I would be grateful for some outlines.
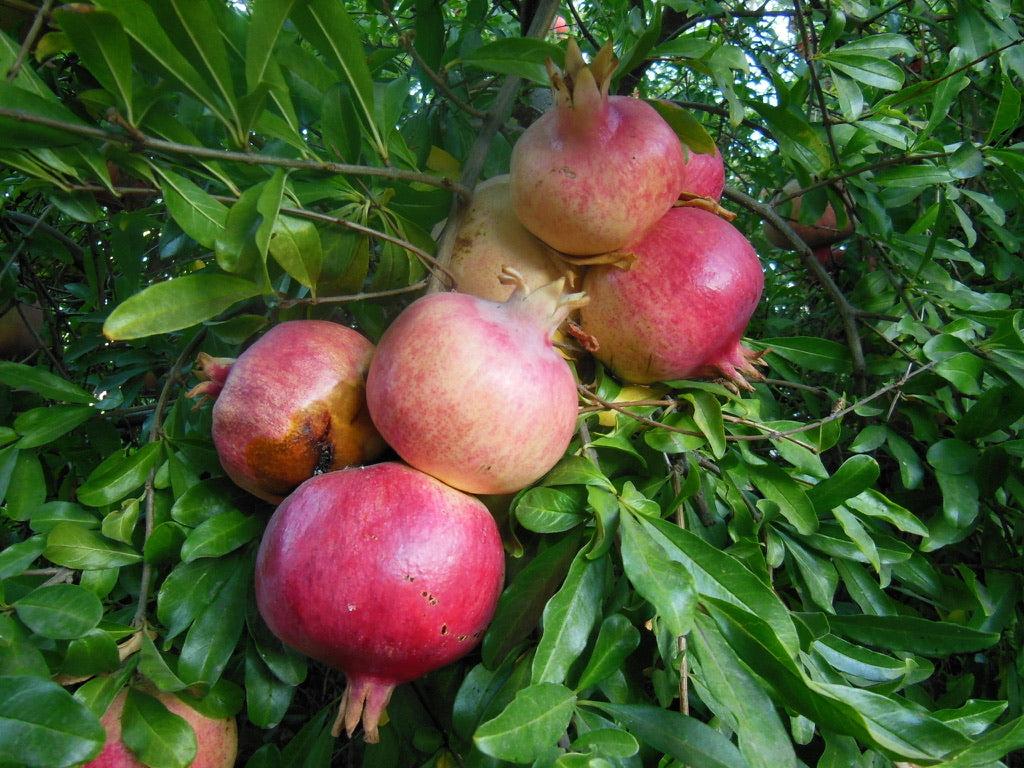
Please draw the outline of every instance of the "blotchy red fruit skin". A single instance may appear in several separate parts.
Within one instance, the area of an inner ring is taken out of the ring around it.
[[[191,725],[196,736],[197,746],[196,756],[189,768],[230,768],[234,766],[237,754],[237,726],[234,718],[217,719],[203,715],[171,693],[160,691],[151,686],[145,686],[142,690],[158,699],[173,713],[183,718]],[[128,748],[121,739],[121,718],[128,690],[123,688],[115,697],[100,721],[107,733],[107,740],[99,755],[81,768],[147,768]]]
[[[758,375],[749,362],[755,356],[740,345],[740,339],[761,295],[764,271],[750,242],[727,221],[701,208],[675,207],[638,242],[628,248],[636,259],[626,271],[612,266],[590,267],[584,280],[584,289],[591,301],[581,309],[581,325],[600,345],[595,355],[621,379],[639,384],[721,374],[746,387],[743,374]]]
[[[709,198],[717,202],[721,198],[725,185],[725,174],[724,161],[720,152],[716,146],[714,153],[699,153],[688,149],[683,172],[681,186],[684,194],[694,195]]]
[[[671,207],[682,191],[684,153],[677,134],[653,107],[639,98],[608,95],[609,79],[616,63],[609,46],[596,55],[591,65],[585,65],[576,42],[570,39],[564,73],[549,65],[555,106],[529,126],[514,144],[510,160],[510,190],[513,207],[524,226],[551,247],[570,255],[594,255],[615,251],[637,239]]]
[[[482,502],[402,463],[386,462],[319,475],[305,482],[276,509],[261,541],[256,566],[255,587],[258,609],[271,630],[287,645],[345,673],[348,682],[340,718],[351,735],[362,714],[367,741],[377,740],[377,722],[393,687],[458,659],[476,646],[491,619],[503,584],[505,554],[495,521]]]
[[[528,294],[522,285],[507,302],[498,303],[459,293],[432,293],[411,303],[381,336],[367,379],[367,402],[371,416],[386,441],[407,463],[471,494],[514,493],[538,479],[561,458],[575,433],[578,402],[576,383],[569,365],[551,344],[551,334],[575,303],[576,294],[562,295],[562,279]]]
[[[212,437],[225,473],[240,487],[272,503],[276,503],[313,474],[372,461],[386,448],[371,420],[365,404],[365,378],[375,346],[355,330],[331,321],[294,319],[273,327],[225,369],[207,356],[211,380],[194,389],[192,394],[209,393],[216,397],[212,415]],[[224,384],[217,393],[218,379]]]

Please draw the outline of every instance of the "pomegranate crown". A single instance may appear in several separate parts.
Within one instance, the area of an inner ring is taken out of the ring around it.
[[[528,287],[522,275],[512,267],[504,265],[498,279],[502,284],[514,286],[514,291],[504,305],[531,318],[550,338],[556,329],[568,316],[571,312],[587,304],[589,299],[583,292],[569,293],[564,292],[566,277],[561,277],[532,291]]]
[[[607,100],[609,91],[611,76],[619,63],[613,52],[611,41],[606,42],[588,66],[575,39],[569,37],[567,48],[564,69],[559,69],[550,58],[546,61],[546,65],[556,106],[578,109],[584,109],[588,106],[598,104]]]

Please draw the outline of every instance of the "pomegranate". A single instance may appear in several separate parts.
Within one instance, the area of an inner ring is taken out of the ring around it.
[[[515,287],[500,280],[503,266],[511,266],[523,276],[528,286],[534,288],[548,283],[563,275],[563,268],[554,252],[521,225],[511,206],[508,174],[486,180],[475,187],[471,202],[460,225],[454,245],[449,269],[455,278],[455,290],[493,301],[506,301]]]
[[[42,348],[41,335],[45,319],[43,311],[40,307],[22,302],[16,302],[0,313],[0,359],[18,360]]]
[[[150,685],[140,687],[141,692],[159,699],[169,711],[185,720],[192,728],[196,739],[197,753],[189,768],[230,768],[234,766],[237,754],[237,726],[234,717],[220,719],[212,718],[202,714],[171,693],[161,691]],[[121,717],[129,689],[122,689],[115,697],[100,720],[107,733],[106,743],[98,756],[81,768],[145,768],[145,764],[127,747],[122,739]]]
[[[552,334],[569,312],[586,301],[581,294],[563,294],[563,277],[529,293],[520,275],[507,269],[504,278],[515,282],[515,291],[504,304],[460,293],[432,293],[411,303],[382,335],[367,378],[367,401],[371,416],[386,441],[408,463],[466,492],[484,494],[513,493],[533,482],[551,468],[564,453],[575,431],[578,400],[573,371],[552,345]]]
[[[609,82],[617,62],[608,43],[587,66],[576,42],[569,38],[564,73],[548,61],[555,106],[527,128],[514,145],[510,161],[510,189],[513,206],[523,225],[551,247],[570,255],[592,255],[614,251],[636,240],[672,206],[682,191],[685,158],[680,140],[666,121],[645,100],[624,96],[608,96]]]
[[[386,462],[319,475],[302,484],[275,510],[260,544],[255,573],[256,606],[271,630],[287,645],[345,674],[347,683],[334,730],[336,736],[343,726],[350,737],[361,719],[367,742],[378,742],[378,723],[394,688],[460,658],[477,644],[491,619],[503,585],[505,553],[495,521],[482,502],[400,462]]]
[[[849,237],[854,231],[854,222],[847,212],[844,226],[840,228],[836,211],[829,202],[822,214],[814,224],[802,224],[799,220],[802,199],[801,195],[792,199],[787,207],[788,212],[780,205],[780,211],[793,231],[813,251],[820,262],[827,265],[832,262],[832,245]],[[766,221],[764,225],[765,236],[775,246],[785,250],[795,250],[795,244],[780,230]],[[800,191],[801,185],[794,179],[784,185],[780,194],[787,196]]]
[[[591,301],[581,310],[581,328],[597,340],[596,356],[624,381],[640,384],[722,374],[740,386],[749,387],[742,374],[758,376],[751,362],[757,356],[740,345],[740,337],[759,300],[763,285],[763,273],[758,257],[748,240],[730,223],[706,210],[689,207],[672,208],[643,238],[628,249],[636,258],[629,269],[606,266],[591,267],[584,280],[584,289]]]
[[[725,185],[725,174],[724,161],[720,152],[716,146],[714,153],[699,153],[691,150],[687,150],[682,182],[681,187],[683,196],[692,196],[708,198],[717,202],[721,198]]]
[[[212,437],[224,470],[237,485],[270,503],[276,503],[312,475],[370,461],[382,454],[385,444],[371,421],[365,405],[365,377],[375,346],[357,331],[339,324],[320,320],[293,320],[276,325],[235,360],[200,354],[198,376],[207,379],[188,393],[190,397],[213,398]]]

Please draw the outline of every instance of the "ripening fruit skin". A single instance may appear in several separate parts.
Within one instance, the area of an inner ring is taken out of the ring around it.
[[[843,228],[838,227],[838,217],[831,203],[827,204],[824,211],[817,221],[812,224],[799,223],[802,195],[791,200],[791,208],[784,218],[794,232],[811,250],[816,252],[817,258],[824,263],[830,260],[830,246],[847,238],[856,230],[853,219],[847,214]],[[780,230],[766,221],[764,225],[764,234],[773,245],[784,250],[795,250],[795,244]],[[791,180],[783,186],[782,194],[788,195],[800,190],[800,184],[795,180]]]
[[[591,301],[581,309],[581,327],[600,345],[594,355],[624,382],[642,384],[706,376],[725,376],[741,387],[749,387],[743,375],[760,376],[750,363],[756,356],[741,346],[740,339],[764,288],[761,263],[749,241],[731,223],[701,208],[675,207],[640,240],[628,249],[636,258],[628,269],[599,265],[588,270],[583,287]]]
[[[498,303],[459,293],[432,293],[415,300],[394,321],[380,338],[367,378],[367,402],[371,416],[386,441],[403,460],[457,488],[475,494],[514,493],[538,479],[561,458],[575,433],[578,403],[576,381],[568,364],[552,345],[552,333],[570,311],[584,301],[579,294],[564,295],[562,278],[529,294],[519,275],[516,290],[506,303]]]
[[[455,290],[492,301],[502,302],[508,299],[514,291],[514,286],[501,280],[502,269],[507,266],[512,267],[522,275],[528,287],[537,288],[562,276],[564,272],[552,250],[521,225],[512,207],[509,190],[509,178],[507,174],[489,179],[477,185],[456,236],[449,269],[455,279]]]
[[[597,255],[618,250],[638,238],[672,206],[681,193],[685,158],[680,140],[668,123],[645,101],[633,97],[608,95],[609,81],[616,62],[608,45],[586,66],[576,43],[570,38],[564,73],[548,63],[555,105],[526,129],[513,146],[510,162],[510,196],[519,219],[527,229],[556,250],[575,256]]]
[[[256,605],[271,631],[287,645],[346,674],[347,684],[334,733],[343,726],[350,736],[362,719],[366,741],[378,741],[378,722],[394,687],[458,659],[475,647],[491,620],[504,580],[504,551],[496,523],[484,503],[400,462],[384,462],[320,475],[304,483],[279,506],[271,518],[258,550],[255,578]]]
[[[716,146],[713,153],[699,153],[688,149],[682,179],[681,186],[683,194],[709,198],[717,202],[721,198],[725,185],[725,174],[724,159]]]
[[[320,320],[292,320],[273,327],[233,361],[200,354],[200,364],[207,379],[188,394],[215,398],[212,415],[212,437],[224,470],[237,485],[270,503],[277,503],[312,475],[374,460],[384,452],[385,444],[370,419],[365,402],[365,378],[375,346],[357,331],[337,323]]]
[[[19,302],[10,307],[0,315],[0,359],[13,360],[20,359],[43,347],[37,335],[42,331],[44,323],[44,314],[41,307]]]
[[[162,702],[170,711],[186,720],[194,731],[197,744],[197,754],[189,768],[230,768],[234,766],[237,754],[237,726],[234,717],[218,719],[205,716],[185,703],[172,693],[160,691],[151,686],[144,686],[141,690]],[[121,739],[121,717],[128,691],[123,688],[115,697],[100,720],[107,733],[106,742],[99,755],[80,768],[147,768],[130,750]]]

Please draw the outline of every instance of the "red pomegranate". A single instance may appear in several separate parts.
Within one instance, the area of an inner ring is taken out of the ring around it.
[[[623,380],[639,384],[720,374],[747,388],[743,374],[758,376],[751,364],[754,354],[740,345],[740,338],[758,302],[764,284],[761,264],[749,241],[727,221],[701,208],[675,207],[639,241],[628,249],[636,258],[629,269],[607,266],[591,267],[584,280],[584,290],[591,301],[581,310],[581,328],[597,340],[599,347],[594,354]]]
[[[514,280],[517,288],[507,302],[499,303],[460,293],[435,293],[419,298],[403,311],[382,336],[367,377],[367,402],[372,418],[387,442],[405,461],[455,487],[471,493],[496,494],[516,492],[539,478],[562,457],[576,429],[578,397],[573,371],[552,345],[552,333],[570,311],[583,303],[582,294],[563,294],[563,278],[529,293],[519,274],[506,270],[506,279]]]
[[[569,39],[564,72],[547,62],[556,106],[528,127],[514,145],[510,162],[510,188],[513,207],[524,226],[553,248],[570,255],[594,255],[617,250],[637,239],[671,207],[681,192],[685,160],[681,143],[670,125],[645,101],[632,97],[608,95],[609,82],[617,62],[608,43],[587,66],[574,39]]]
[[[234,718],[212,718],[202,714],[171,693],[161,691],[150,685],[139,687],[142,693],[156,698],[172,713],[182,718],[192,727],[196,742],[196,755],[189,768],[230,768],[234,766],[237,754],[237,726]],[[147,768],[145,764],[127,747],[122,738],[121,718],[128,692],[127,687],[117,694],[100,720],[107,733],[106,743],[99,755],[80,768]]]
[[[717,202],[721,198],[725,185],[725,170],[723,157],[716,146],[713,153],[699,153],[687,149],[681,189],[684,196],[692,196],[709,198]]]
[[[198,376],[207,380],[188,392],[191,397],[215,398],[212,416],[212,437],[225,473],[240,487],[271,503],[279,502],[299,484],[315,474],[366,462],[377,458],[386,448],[365,407],[365,377],[375,346],[355,330],[333,322],[318,320],[295,320],[278,324],[234,360],[200,354]]]
[[[287,645],[345,673],[347,684],[335,726],[335,736],[343,726],[351,737],[361,718],[367,742],[378,741],[378,722],[395,686],[417,678],[463,656],[478,643],[492,617],[505,575],[503,546],[494,519],[482,502],[402,463],[388,462],[319,475],[302,484],[274,512],[259,547],[255,576],[257,607],[270,629]]]
[[[523,227],[511,206],[508,175],[501,175],[477,184],[470,204],[460,225],[454,245],[449,269],[455,279],[455,290],[493,301],[505,301],[511,296],[514,286],[502,281],[501,276],[504,267],[511,267],[521,274],[529,288],[537,288],[562,276],[567,267],[562,266],[553,250]]]
[[[799,195],[787,203],[779,205],[779,212],[793,231],[814,252],[817,259],[824,264],[830,264],[832,260],[832,246],[853,234],[855,227],[852,217],[847,213],[844,226],[840,227],[838,223],[838,217],[832,204],[828,203],[822,215],[813,224],[804,224],[799,221],[803,195]],[[764,225],[765,236],[775,246],[785,250],[796,250],[796,245],[780,230],[766,221]],[[799,192],[801,188],[800,183],[794,179],[786,183],[780,193],[785,196]]]

